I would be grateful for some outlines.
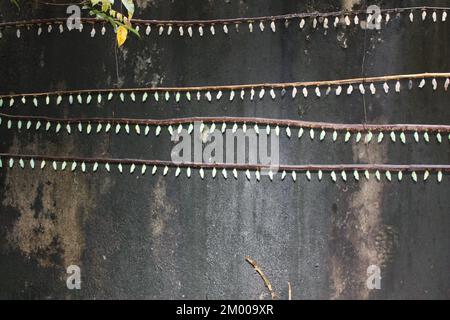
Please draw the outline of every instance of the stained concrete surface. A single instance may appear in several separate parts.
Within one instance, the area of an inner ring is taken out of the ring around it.
[[[259,263],[282,299],[287,298],[287,281],[291,282],[293,299],[343,299],[450,298],[449,178],[438,184],[433,181],[413,183],[406,177],[402,183],[369,181],[332,183],[329,179],[307,182],[304,177],[295,182],[264,179],[260,182],[206,177],[147,176],[100,172],[93,174],[13,169],[0,170],[0,298],[38,299],[100,299],[123,298],[163,299],[270,299],[262,281],[244,259],[247,254]],[[179,86],[320,80],[421,72],[444,72],[449,70],[449,24],[427,22],[411,23],[405,18],[393,18],[392,22],[380,31],[346,28],[299,31],[297,27],[279,27],[277,33],[256,31],[251,35],[244,26],[236,33],[188,37],[151,35],[140,40],[131,37],[122,49],[116,51],[112,32],[90,39],[88,31],[44,34],[40,37],[26,30],[18,40],[13,32],[5,32],[0,43],[0,92],[32,92],[68,89],[150,86]],[[426,87],[396,94],[336,96],[254,101],[175,103],[113,103],[85,106],[23,106],[1,110],[8,113],[56,116],[104,116],[152,118],[223,115],[268,117],[354,123],[449,123],[448,93]],[[171,144],[167,134],[157,138],[123,134],[73,135],[9,131],[1,126],[0,152],[59,155],[169,159]],[[450,163],[448,143],[394,145],[386,140],[381,145],[288,139],[280,137],[280,163]],[[311,11],[331,11],[368,6],[367,1],[289,1],[269,0],[229,1],[155,1],[138,1],[137,17],[161,19],[200,19],[266,15]],[[2,21],[64,15],[57,9],[26,4],[17,13],[4,0],[0,6]],[[66,267],[72,264],[80,265],[82,273],[82,289],[74,292],[66,288]],[[372,264],[380,265],[382,273],[382,289],[369,291],[365,285],[367,267]],[[429,5],[450,6],[450,1],[374,1],[382,7]]]

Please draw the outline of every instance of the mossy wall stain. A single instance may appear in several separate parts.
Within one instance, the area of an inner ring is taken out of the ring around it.
[[[81,173],[73,174],[67,169],[63,172],[53,170],[51,163],[47,163],[46,169],[42,170],[38,169],[32,170],[28,168],[22,170],[18,165],[8,170],[5,177],[2,204],[6,208],[17,211],[19,215],[6,236],[10,249],[18,250],[25,256],[36,259],[41,267],[51,267],[57,265],[68,266],[73,264],[81,265],[84,246],[84,237],[83,226],[91,211],[95,206],[94,193],[86,176]],[[56,148],[49,145],[43,148],[41,143],[37,149],[36,137],[34,142],[24,146],[21,150],[44,149],[51,153],[55,153]],[[9,152],[16,153],[20,150],[17,138],[15,138]],[[62,148],[67,152],[74,147],[69,143]],[[59,152],[64,152],[60,147]]]

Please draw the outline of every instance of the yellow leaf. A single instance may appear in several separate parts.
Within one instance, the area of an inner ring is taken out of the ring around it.
[[[118,47],[121,47],[125,42],[127,38],[128,32],[128,30],[123,26],[119,26],[117,30],[117,39]]]

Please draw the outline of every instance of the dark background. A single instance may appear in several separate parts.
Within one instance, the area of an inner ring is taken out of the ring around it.
[[[0,170],[0,298],[41,299],[99,299],[122,298],[169,299],[270,299],[261,279],[243,259],[248,254],[260,264],[281,298],[287,299],[287,281],[291,282],[293,299],[450,298],[449,177],[439,185],[432,176],[428,182],[413,183],[407,176],[402,183],[367,181],[332,184],[328,176],[320,183],[315,179],[308,183],[303,174],[297,181],[263,178],[261,182],[208,177],[202,180],[195,171],[193,177],[107,173],[101,170],[94,174],[33,170],[16,168]],[[22,30],[22,38],[16,39],[14,30],[4,31],[0,44],[0,92],[13,93],[119,87],[179,86],[322,80],[394,74],[449,71],[449,23],[422,22],[417,13],[412,25],[406,15],[395,18],[379,31],[348,27],[299,31],[296,24],[286,29],[280,23],[275,34],[270,31],[260,32],[256,25],[252,35],[244,25],[237,34],[233,27],[227,36],[217,28],[216,36],[179,37],[175,29],[172,36],[158,36],[155,31],[139,40],[131,36],[122,49],[116,49],[111,27],[103,38],[98,27],[96,38],[91,38],[88,26],[83,32],[45,33],[39,38],[34,31]],[[428,84],[424,89],[404,90],[399,94],[353,95],[271,100],[268,96],[262,101],[223,100],[211,104],[206,101],[176,104],[172,102],[120,103],[118,99],[106,104],[46,106],[16,105],[1,112],[55,116],[105,116],[155,118],[194,116],[254,116],[351,123],[450,123],[448,96],[441,87],[435,93]],[[157,138],[132,135],[61,133],[7,131],[4,125],[0,128],[0,152],[31,154],[169,159],[171,143],[166,133]],[[212,19],[359,8],[375,3],[383,8],[427,5],[450,6],[450,1],[323,1],[254,0],[227,1],[137,0],[136,17],[151,19]],[[280,143],[280,162],[287,164],[322,163],[419,163],[448,164],[450,156],[448,140],[439,145],[433,140],[428,144],[393,144],[387,139],[380,145],[373,143],[369,145],[338,142],[289,139],[282,135]],[[1,1],[1,21],[64,16],[64,10],[28,2],[18,11],[6,1]],[[66,288],[66,266],[78,264],[82,272],[82,290],[72,292]],[[369,291],[366,287],[366,268],[372,264],[380,265],[382,274],[382,290]]]

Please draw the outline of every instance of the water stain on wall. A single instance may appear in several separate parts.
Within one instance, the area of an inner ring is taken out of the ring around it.
[[[73,264],[80,265],[84,246],[83,225],[91,210],[95,207],[94,196],[87,179],[83,174],[72,174],[67,168],[65,172],[53,170],[49,162],[44,170],[37,169],[33,170],[23,169],[17,166],[8,170],[5,176],[2,205],[7,210],[13,210],[18,212],[18,216],[6,236],[7,243],[11,249],[20,251],[24,256],[36,259],[41,267],[49,267],[61,265],[66,266]],[[23,149],[37,149],[37,139],[25,147],[21,146],[16,137],[9,151],[14,154]],[[56,147],[41,144],[39,148],[48,149],[48,154],[55,154]],[[67,151],[73,148],[73,143],[61,147]]]

